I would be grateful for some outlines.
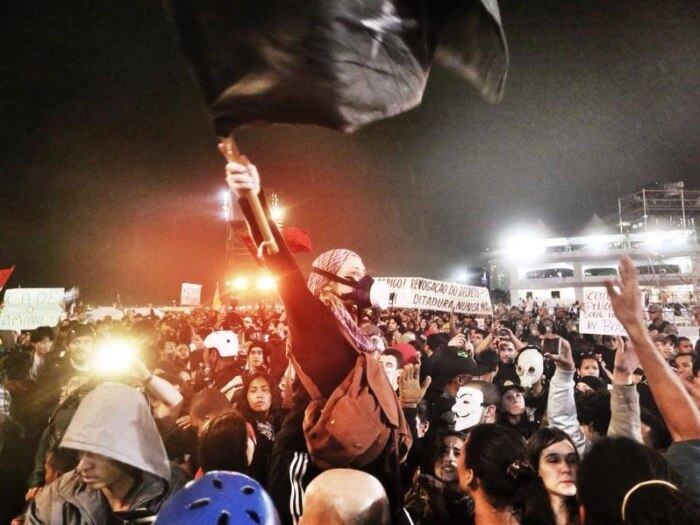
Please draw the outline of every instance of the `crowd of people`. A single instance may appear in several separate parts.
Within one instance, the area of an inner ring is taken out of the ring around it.
[[[278,276],[278,289],[284,308],[241,309],[234,300],[221,312],[206,308],[160,317],[126,311],[123,319],[63,320],[58,326],[2,335],[0,370],[0,522],[36,524],[139,523],[156,517],[156,523],[375,524],[691,524],[700,520],[700,344],[679,336],[658,307],[652,307],[645,322],[634,266],[623,257],[618,278],[607,286],[613,308],[628,337],[594,336],[577,333],[577,308],[497,305],[490,317],[415,310],[378,310],[368,300],[372,282],[360,257],[347,249],[321,253],[306,280],[272,220],[268,223],[280,247],[276,254],[259,250],[260,262]],[[226,179],[236,195],[254,191],[264,201],[256,168],[246,162],[228,162]],[[263,238],[245,200],[240,203],[257,245]]]

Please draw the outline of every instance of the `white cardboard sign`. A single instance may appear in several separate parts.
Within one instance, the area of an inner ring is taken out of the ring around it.
[[[393,298],[391,305],[397,308],[406,308],[430,310],[460,313],[465,314],[492,315],[492,307],[488,288],[463,285],[459,284],[416,277],[387,277],[375,279],[386,283]]]
[[[186,283],[182,283],[181,290],[181,294],[180,305],[185,306],[196,306],[200,305],[201,297],[201,293],[202,285],[198,284]]]
[[[592,287],[583,289],[583,305],[580,311],[579,330],[580,334],[591,334],[621,336],[627,336],[627,333],[615,316],[606,289],[602,287]]]
[[[55,326],[59,321],[62,311],[62,302],[65,290],[61,288],[20,288],[6,290],[4,298],[4,307],[0,313],[0,330],[25,330],[34,329],[40,326]]]

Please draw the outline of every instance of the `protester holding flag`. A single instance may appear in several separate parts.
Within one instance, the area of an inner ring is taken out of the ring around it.
[[[312,477],[311,472],[320,470],[308,453],[309,436],[301,426],[310,396],[315,403],[328,399],[357,366],[368,367],[365,372],[376,407],[372,419],[366,422],[364,438],[358,438],[357,448],[367,450],[363,442],[372,443],[384,436],[379,455],[375,454],[365,468],[384,483],[395,514],[401,507],[401,490],[399,484],[399,460],[407,454],[406,444],[410,445],[410,433],[398,399],[378,362],[364,355],[373,349],[368,337],[359,330],[352,307],[365,307],[370,290],[361,288],[372,283],[366,276],[365,266],[359,256],[348,250],[332,250],[321,255],[314,261],[307,286],[296,263],[272,220],[266,219],[274,234],[280,252],[273,254],[261,247],[265,264],[278,278],[278,291],[285,307],[290,330],[291,355],[297,374],[304,377],[304,390],[297,390],[296,405],[284,423],[277,440],[270,475],[269,488],[285,522],[292,522],[301,516],[301,501],[296,497]],[[263,239],[247,201],[240,197],[251,194],[256,198],[261,194],[258,170],[244,158],[236,159],[228,155],[225,179],[238,198],[254,239],[260,247]],[[380,432],[376,425],[386,425],[379,418],[388,412],[392,415],[389,433]],[[345,467],[351,464],[334,464],[333,467]],[[336,439],[347,440],[346,436],[338,435]],[[225,155],[229,153],[224,146],[221,150]]]

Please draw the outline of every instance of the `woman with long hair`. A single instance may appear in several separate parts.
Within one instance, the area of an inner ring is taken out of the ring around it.
[[[457,432],[448,432],[438,436],[423,467],[423,471],[417,471],[411,488],[405,496],[405,507],[416,525],[463,525],[471,520],[471,515],[473,511],[473,501],[459,489],[458,464],[465,438],[464,434]]]
[[[275,436],[280,426],[281,419],[279,394],[268,374],[262,373],[254,373],[245,377],[237,405],[238,409],[247,423],[251,425],[254,432],[256,445],[249,471],[251,476],[265,487],[270,458],[275,440]]]
[[[528,503],[528,497],[539,482],[538,476],[528,462],[523,438],[515,431],[495,424],[480,424],[473,428],[466,440],[459,463],[459,478],[460,488],[474,500],[475,509],[474,516],[474,525],[519,525],[523,523],[524,511]]]
[[[547,427],[538,430],[530,437],[526,445],[526,451],[529,462],[537,472],[541,482],[533,491],[527,502],[522,523],[536,525],[573,525],[578,523],[578,506],[576,496],[576,477],[579,460],[579,455],[571,438],[563,430]]]

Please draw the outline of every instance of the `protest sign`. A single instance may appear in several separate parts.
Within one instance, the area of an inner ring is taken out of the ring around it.
[[[202,285],[198,284],[182,283],[181,290],[181,294],[180,305],[185,306],[196,306],[200,305]]]
[[[4,301],[4,307],[0,313],[0,330],[18,330],[33,329],[39,326],[55,326],[59,321],[62,310],[61,304],[64,294],[64,288],[25,288],[21,289],[9,289],[5,292]]]
[[[106,306],[104,307],[99,307],[89,310],[86,314],[86,319],[91,322],[103,319],[106,317],[109,317],[115,320],[121,320],[124,316],[123,311],[117,308],[113,307]]]
[[[625,330],[614,314],[606,289],[601,287],[594,287],[592,288],[584,288],[583,293],[584,298],[579,321],[579,332],[582,334],[591,334],[621,336],[628,336]]]
[[[391,296],[391,306],[398,308],[408,308],[452,312],[465,314],[492,315],[492,308],[489,292],[487,288],[464,285],[416,277],[388,277],[375,279],[387,283]]]

